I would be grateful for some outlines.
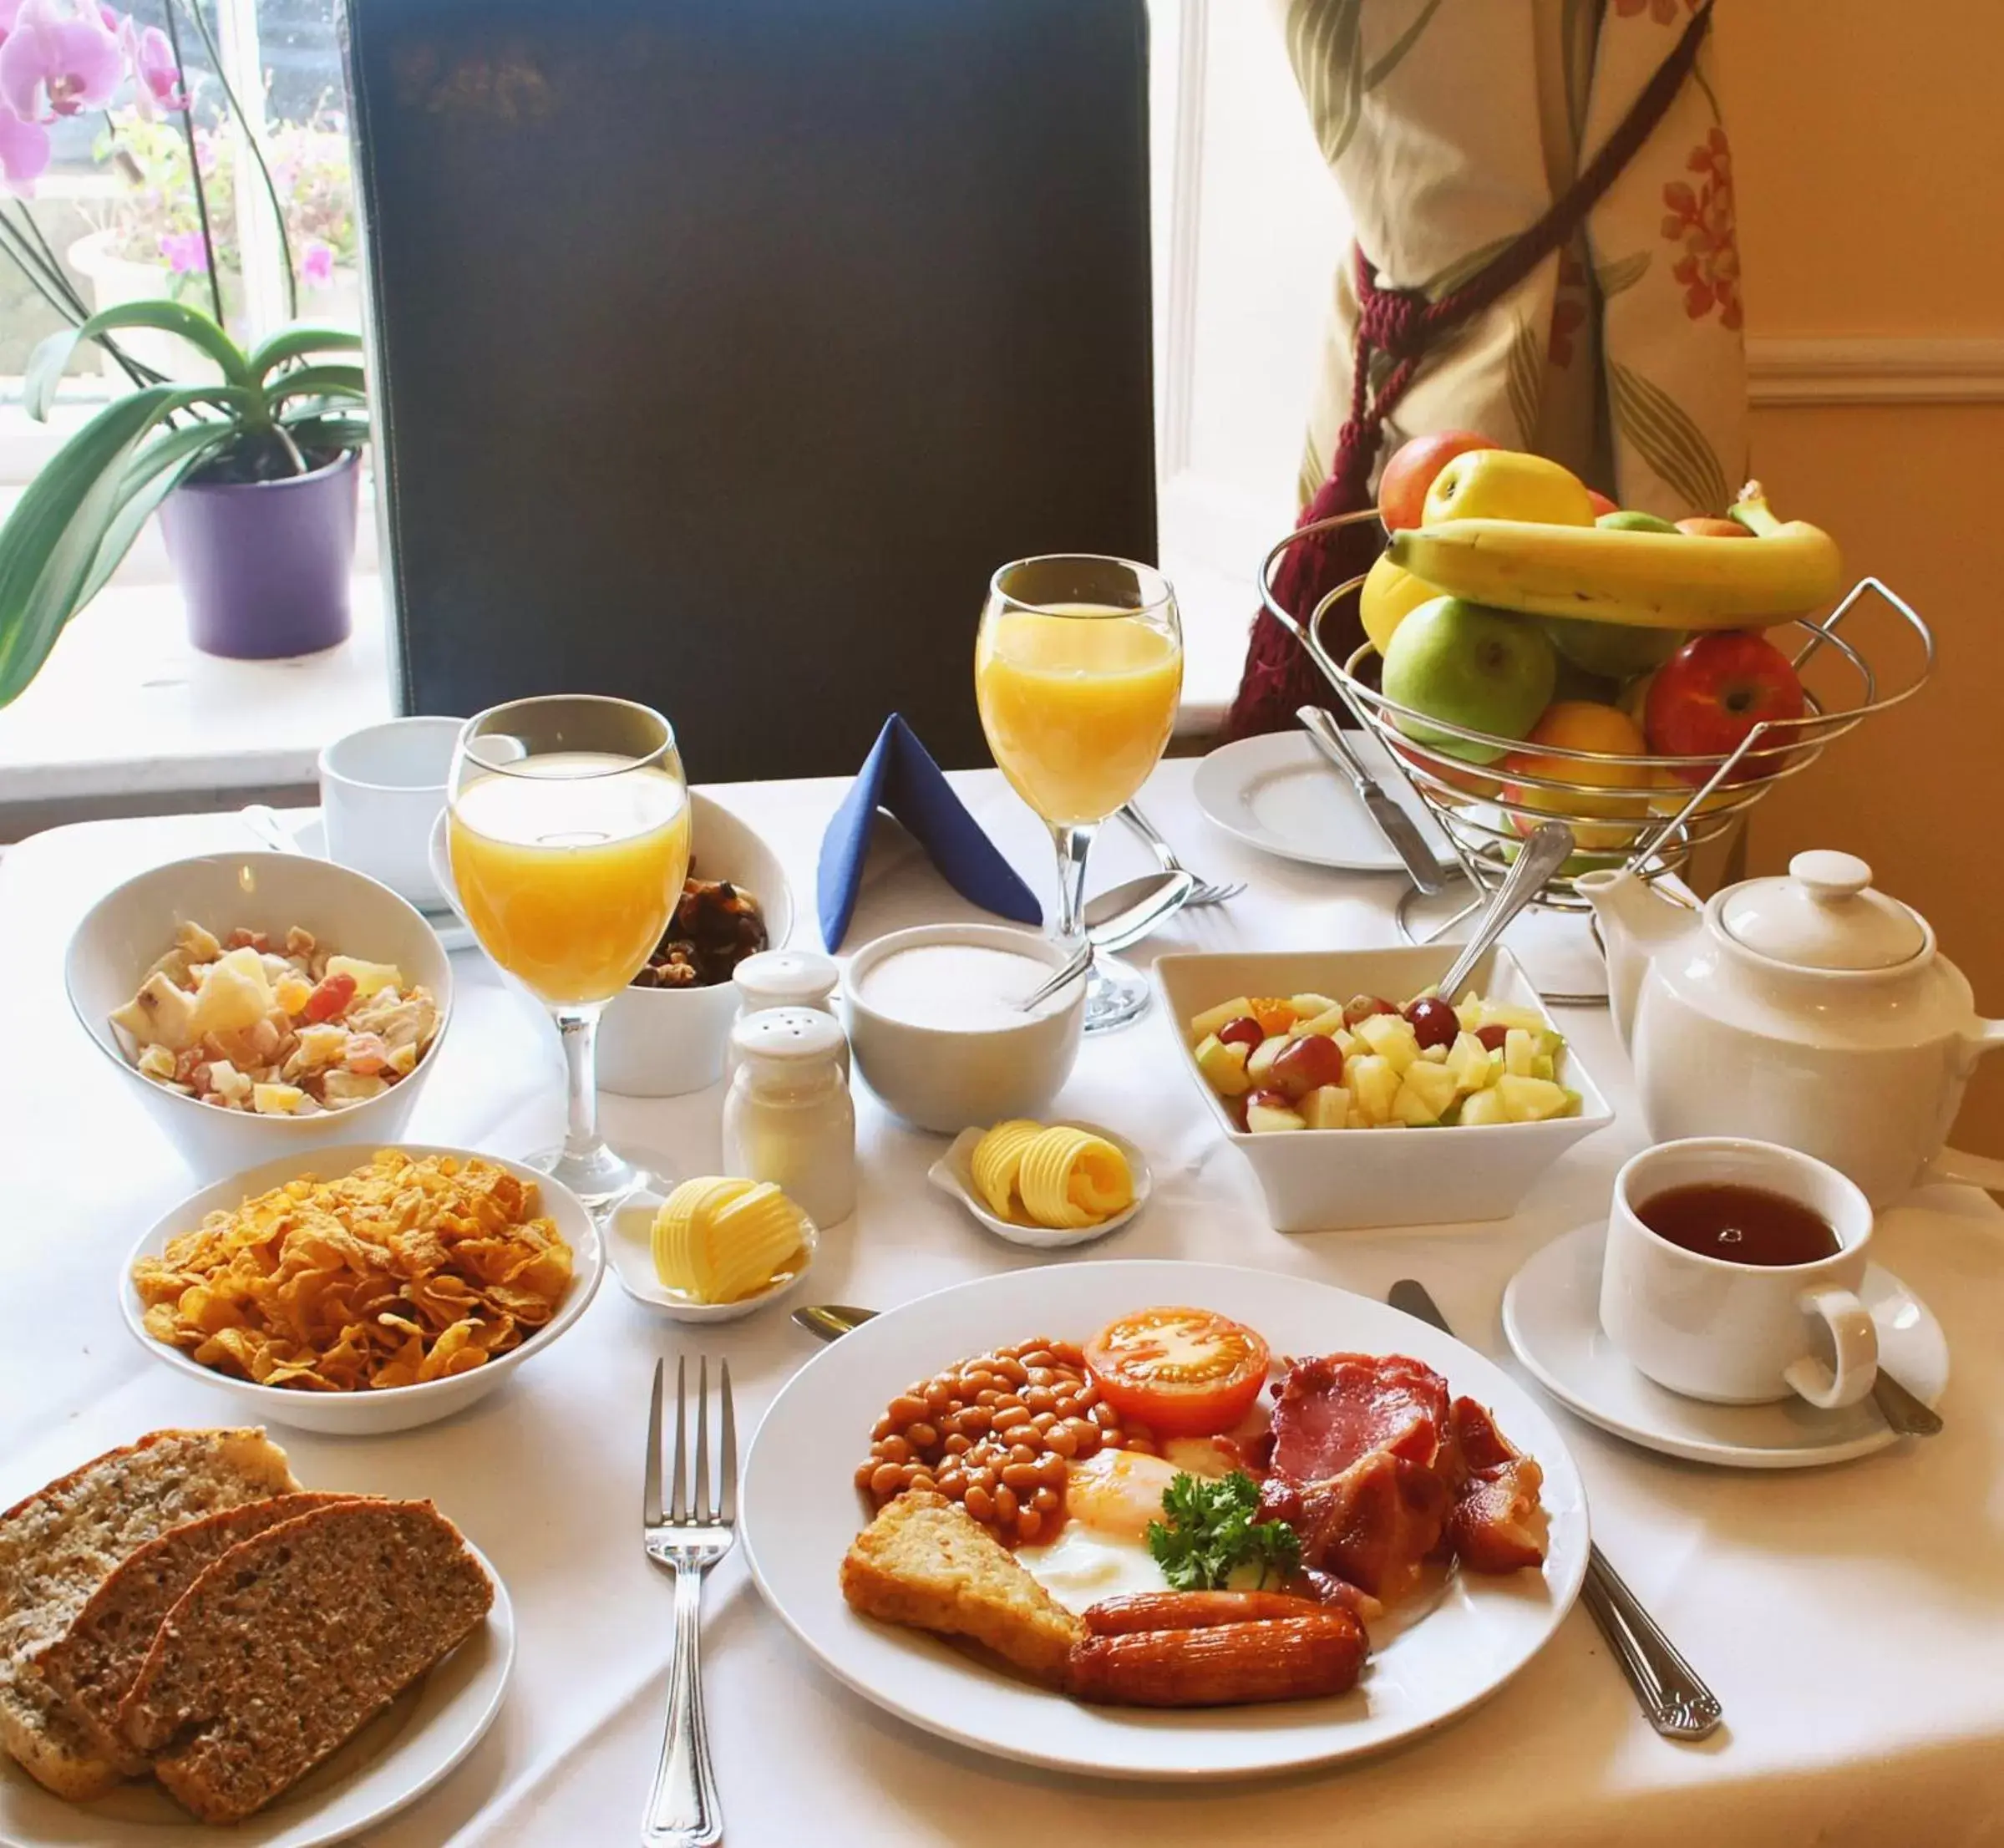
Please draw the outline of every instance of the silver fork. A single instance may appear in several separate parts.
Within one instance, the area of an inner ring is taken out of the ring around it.
[[[1132,800],[1119,810],[1120,818],[1148,845],[1164,871],[1173,873],[1189,871],[1180,860],[1169,843],[1148,820]],[[1217,905],[1240,895],[1246,888],[1244,882],[1217,883],[1199,878],[1198,883],[1185,903],[1189,908]]]
[[[708,1848],[723,1837],[723,1822],[708,1747],[701,1674],[700,1632],[702,1584],[706,1571],[728,1552],[735,1539],[737,1466],[733,1407],[728,1360],[721,1363],[720,1498],[710,1501],[708,1363],[705,1355],[699,1361],[693,1487],[686,1468],[687,1410],[685,1358],[677,1360],[676,1420],[671,1502],[664,1517],[661,1482],[663,1362],[658,1360],[653,1374],[643,1493],[643,1543],[649,1560],[675,1575],[675,1630],[663,1747],[643,1822],[644,1848]]]

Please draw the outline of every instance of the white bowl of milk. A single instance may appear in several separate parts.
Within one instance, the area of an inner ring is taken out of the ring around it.
[[[1082,1037],[1086,983],[1082,977],[1027,1012],[1019,1003],[1065,962],[1059,947],[1043,935],[1001,926],[962,923],[905,929],[874,940],[854,953],[843,984],[843,1008],[855,1069],[888,1109],[915,1126],[949,1135],[1010,1118],[1038,1116],[1052,1102],[1070,1074]]]

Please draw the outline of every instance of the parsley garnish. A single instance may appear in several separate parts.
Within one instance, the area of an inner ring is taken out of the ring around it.
[[[1150,1522],[1147,1533],[1148,1546],[1173,1590],[1190,1591],[1223,1587],[1235,1570],[1245,1565],[1258,1567],[1257,1588],[1285,1581],[1301,1567],[1301,1543],[1292,1528],[1282,1521],[1256,1521],[1259,1490],[1252,1477],[1240,1470],[1220,1479],[1205,1479],[1180,1472],[1162,1495],[1165,1521]]]

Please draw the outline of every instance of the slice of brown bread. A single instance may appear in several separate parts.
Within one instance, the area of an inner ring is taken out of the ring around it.
[[[352,1497],[335,1493],[300,1493],[251,1502],[178,1526],[137,1549],[105,1576],[64,1634],[33,1656],[35,1668],[82,1727],[94,1750],[127,1777],[145,1774],[149,1760],[128,1747],[116,1729],[119,1708],[133,1686],[161,1621],[207,1566],[231,1547],[277,1523]]]
[[[454,1526],[429,1503],[347,1500],[271,1527],[233,1547],[206,1568],[164,1619],[119,1717],[120,1730],[131,1749],[152,1757],[155,1775],[182,1805],[205,1822],[233,1823],[253,1814],[322,1760],[480,1624],[493,1600],[493,1585]]]
[[[943,1634],[967,1637],[989,1648],[1047,1686],[1061,1686],[1072,1645],[1086,1634],[1080,1619],[1057,1602],[1020,1562],[958,1504],[934,1493],[909,1490],[887,1504],[852,1544],[841,1565],[840,1584],[851,1607],[880,1620]]]
[[[134,1550],[173,1527],[223,1509],[297,1490],[282,1451],[256,1429],[160,1431],[94,1460],[0,1515],[0,1744],[36,1779],[59,1795],[82,1801],[102,1795],[119,1781],[118,1768],[97,1749],[30,1659],[36,1651],[63,1634],[102,1580]]]

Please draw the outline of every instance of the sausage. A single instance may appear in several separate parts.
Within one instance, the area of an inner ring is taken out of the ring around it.
[[[1114,1636],[1091,1636],[1073,1645],[1067,1666],[1065,1691],[1078,1700],[1095,1703],[1174,1708],[1246,1704],[1335,1695],[1354,1686],[1368,1648],[1362,1627],[1346,1612],[1331,1609],[1315,1615],[1233,1623],[1195,1629],[1146,1631]]]
[[[1240,1622],[1307,1617],[1319,1614],[1323,1606],[1314,1599],[1261,1590],[1220,1590],[1151,1592],[1115,1597],[1093,1606],[1083,1614],[1088,1632],[1097,1636],[1114,1636],[1141,1632],[1188,1630]]]

